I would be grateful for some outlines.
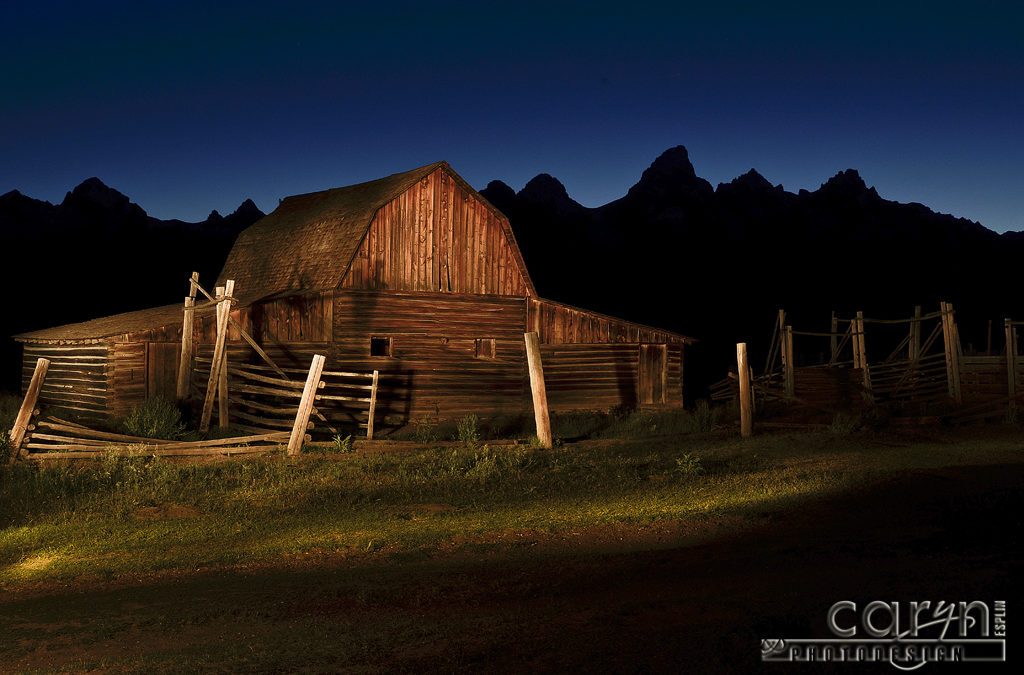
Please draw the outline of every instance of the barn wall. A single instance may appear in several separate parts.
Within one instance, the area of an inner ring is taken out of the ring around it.
[[[378,289],[509,295],[529,295],[529,287],[514,246],[505,233],[500,216],[477,197],[466,190],[442,169],[438,169],[378,211],[340,287],[344,289]]]
[[[529,298],[528,323],[531,330],[538,332],[541,344],[589,344],[612,343],[655,343],[662,344],[683,342],[679,336],[668,332],[610,317],[543,299]]]
[[[426,416],[452,418],[474,413],[482,416],[528,412],[530,404],[524,345],[525,304],[522,298],[491,296],[360,291],[340,291],[335,295],[333,313],[334,337],[326,368],[381,372],[379,410],[398,424]],[[370,340],[374,337],[391,339],[391,356],[370,356]]]
[[[25,343],[23,349],[22,392],[26,391],[38,358],[47,358],[50,362],[40,396],[40,404],[47,407],[60,407],[65,415],[78,421],[105,421],[108,411],[108,392],[113,388],[109,380],[111,372],[110,348],[104,343],[67,345],[37,344]]]

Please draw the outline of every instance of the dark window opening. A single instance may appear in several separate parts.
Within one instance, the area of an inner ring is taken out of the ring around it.
[[[475,339],[475,354],[476,358],[489,359],[495,359],[495,340],[492,338]]]
[[[370,356],[390,357],[392,352],[392,343],[390,337],[370,337]]]

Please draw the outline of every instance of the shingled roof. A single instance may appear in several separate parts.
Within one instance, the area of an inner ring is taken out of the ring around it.
[[[242,232],[237,238],[218,280],[234,279],[241,297],[255,299],[275,294],[301,291],[324,291],[336,288],[342,281],[378,209],[442,166],[453,179],[475,193],[445,162],[438,162],[412,170],[365,183],[285,198],[275,210]]]
[[[60,343],[67,342],[100,342],[104,339],[140,331],[174,325],[180,326],[183,319],[183,302],[159,307],[151,308],[113,315],[76,323],[23,333],[13,336],[15,340],[26,342]],[[197,303],[196,316],[212,315],[214,311],[213,304]]]

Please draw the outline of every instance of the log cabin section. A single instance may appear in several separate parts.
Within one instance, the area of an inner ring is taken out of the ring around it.
[[[239,234],[216,285],[234,278],[237,300],[231,315],[282,368],[304,368],[314,353],[327,354],[326,371],[381,372],[377,423],[397,426],[423,417],[456,418],[472,412],[482,417],[529,413],[531,406],[523,333],[538,331],[551,411],[682,405],[683,347],[693,339],[537,297],[508,220],[443,162],[366,183],[285,198],[276,210]],[[74,417],[119,417],[149,396],[173,396],[183,309],[180,304],[15,336],[23,344],[26,369],[40,356],[61,356],[52,367],[73,388],[44,390],[44,403],[68,403]],[[202,390],[216,330],[213,307],[199,302],[194,323],[193,396]],[[228,362],[259,362],[234,326],[228,333]],[[340,404],[319,406],[334,423],[357,420],[359,412]]]

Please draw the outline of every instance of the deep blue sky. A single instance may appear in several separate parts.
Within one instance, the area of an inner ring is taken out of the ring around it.
[[[1024,229],[1024,14],[1017,2],[745,3],[381,3],[240,2],[38,2],[4,2],[0,10],[3,87],[0,96],[0,193],[13,189],[55,203],[86,177],[97,176],[159,218],[202,219],[213,209],[229,213],[247,196],[269,212],[280,197],[368,180],[443,159],[478,189],[497,178],[517,189],[539,172],[552,173],[583,205],[596,206],[621,197],[659,153],[679,143],[687,147],[698,174],[716,185],[754,168],[787,190],[814,189],[841,169],[854,168],[887,199],[922,202],[936,210],[980,221],[993,230]]]

